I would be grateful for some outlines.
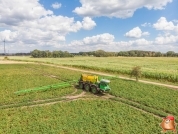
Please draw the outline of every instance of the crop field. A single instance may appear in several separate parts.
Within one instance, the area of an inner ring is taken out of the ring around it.
[[[85,133],[92,134],[115,134],[122,133],[120,134],[140,133],[144,133],[149,134],[154,133],[158,133],[162,130],[158,127],[159,119],[147,114],[133,109],[123,104],[119,103],[113,103],[112,101],[98,100],[78,100],[78,101],[67,103],[61,103],[53,105],[42,107],[33,107],[29,108],[17,109],[6,110],[0,111],[1,116],[0,117],[1,122],[0,126],[1,128],[0,133],[22,133],[26,134],[35,133],[47,134],[51,133],[56,134],[87,134]]]
[[[138,83],[134,81],[120,80],[112,80],[111,87],[113,89],[120,89],[118,90],[112,90],[110,93],[115,96],[118,97],[124,98],[140,104],[142,104],[142,106],[146,106],[152,108],[153,108],[161,113],[160,111],[169,113],[170,114],[178,116],[178,106],[177,108],[178,102],[178,90],[173,90],[166,88],[148,84]]]
[[[45,73],[43,71],[42,68],[38,68],[42,71],[36,70],[35,70],[37,65],[0,65],[0,86],[0,105],[5,104],[11,104],[19,102],[23,102],[34,101],[41,99],[53,98],[54,97],[62,96],[66,94],[72,93],[74,90],[74,88],[73,87],[57,90],[50,91],[46,92],[35,92],[28,94],[17,96],[14,92],[25,89],[37,87],[54,84],[59,83],[62,81],[57,79],[56,79],[45,76],[45,74],[47,75],[47,73]],[[64,79],[65,75],[69,75],[68,76],[73,73],[71,72],[64,72],[64,70],[58,69],[58,71],[57,73],[61,75],[60,79]]]
[[[32,61],[50,63],[64,65],[71,66],[79,68],[88,69],[106,72],[121,74],[125,75],[129,75],[131,70],[134,66],[140,66],[142,70],[142,78],[152,79],[162,81],[166,81],[176,83],[178,82],[178,58],[162,57],[83,57],[63,58],[33,58],[27,57],[23,56],[25,57],[8,57],[11,59],[17,60]]]
[[[161,133],[161,128],[159,125],[164,117],[168,115],[174,115],[178,123],[178,106],[177,108],[178,100],[178,90],[175,90],[164,87],[146,84],[134,81],[124,80],[118,78],[106,77],[111,81],[110,86],[112,90],[108,94],[100,95],[93,95],[92,93],[88,93],[74,86],[66,88],[52,89],[41,91],[26,93],[18,95],[13,92],[25,89],[52,84],[59,83],[63,81],[71,81],[78,80],[82,72],[80,72],[69,70],[38,64],[32,64],[0,64],[0,96],[1,94],[0,103],[0,133],[10,134],[21,133],[27,134],[36,133],[71,134],[82,134],[86,133],[93,134],[131,134],[129,133],[138,134],[146,133],[145,134]],[[103,75],[98,77],[104,77]],[[69,95],[69,98],[65,97]]]

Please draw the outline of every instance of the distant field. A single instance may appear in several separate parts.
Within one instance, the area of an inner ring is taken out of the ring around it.
[[[26,57],[20,56],[22,57],[8,57],[11,59],[18,60],[33,61],[50,63],[64,65],[76,67],[86,69],[97,70],[106,72],[110,72],[120,74],[125,74],[129,75],[132,68],[132,67],[137,66],[141,66],[142,70],[142,77],[145,78],[165,81],[174,82],[178,82],[178,58],[162,57],[84,57],[64,58],[34,58]]]

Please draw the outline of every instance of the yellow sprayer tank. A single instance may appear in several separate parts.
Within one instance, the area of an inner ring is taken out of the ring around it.
[[[82,74],[81,76],[81,80],[84,81],[85,81],[89,82],[94,83],[98,82],[98,76],[94,75],[92,75]]]

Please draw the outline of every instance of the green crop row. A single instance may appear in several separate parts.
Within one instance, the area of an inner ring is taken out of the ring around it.
[[[111,79],[111,89],[112,89],[110,93],[113,95],[129,99],[129,100],[137,102],[143,105],[143,106],[147,106],[162,112],[165,113],[169,113],[174,115],[178,115],[178,106],[177,108],[178,101],[177,99],[178,95],[178,91],[169,89],[169,88],[159,86],[148,84],[140,83],[138,82],[125,80],[112,78],[113,77],[106,77],[106,79]],[[58,72],[57,70],[60,68],[52,67],[45,67],[45,71],[50,73],[54,74],[54,72]],[[76,81],[79,77],[81,73],[80,72],[76,72],[70,71],[70,74],[71,74],[73,78],[71,79],[76,79]],[[66,78],[70,78],[70,75],[68,77],[66,73],[65,76]],[[60,75],[58,74],[56,73],[56,75]],[[56,71],[51,71],[54,70]]]
[[[131,69],[135,66],[140,66],[142,69],[142,77],[144,78],[167,81],[175,83],[178,82],[178,58],[170,58],[164,57],[159,58],[141,57],[114,57],[104,57],[106,58],[99,57],[101,58],[95,57],[83,57],[63,58],[39,58],[19,57],[10,57],[10,59],[20,60],[31,61],[41,62],[71,66],[86,69],[115,73],[127,75],[131,75],[130,74]]]
[[[141,83],[133,81],[124,80],[120,79],[119,79],[112,80],[111,85],[111,87],[112,89],[110,93],[115,96],[122,97],[120,98],[125,98],[131,101],[136,102],[141,104],[158,110],[178,116],[178,106],[177,108],[178,100],[178,90],[174,90],[164,87],[148,84]]]
[[[127,105],[132,106],[135,108],[138,108],[138,110],[142,110],[149,113],[154,115],[157,116],[164,118],[165,117],[168,115],[169,115],[169,114],[163,111],[155,109],[151,107],[146,106],[139,103],[136,103],[132,101],[125,99],[116,97],[114,98],[109,98],[112,100],[121,102],[125,104],[129,104]],[[178,117],[178,116],[174,116],[176,119],[175,120],[178,121],[177,119],[178,119],[177,117]]]
[[[29,92],[31,93],[22,94],[18,95],[13,92],[15,92],[21,90],[49,85],[53,84],[60,83],[63,81],[58,79],[48,77],[44,75],[40,72],[38,70],[36,71],[29,69],[29,67],[37,67],[34,65],[0,65],[0,80],[1,78],[0,85],[0,97],[1,95],[0,101],[0,105],[12,104],[17,103],[32,101],[44,99],[53,98],[63,96],[70,93],[74,92],[74,87],[65,88],[63,89],[58,89],[45,91]],[[67,70],[65,73],[65,70],[58,70],[58,73],[63,74],[67,74]]]
[[[172,73],[170,74],[166,73],[168,74],[161,72],[155,72],[145,71],[140,72],[142,73],[141,77],[143,78],[152,79],[159,80],[163,80],[175,83],[176,82],[178,82],[178,74],[174,74]],[[109,68],[91,66],[87,65],[70,65],[64,64],[62,65],[69,66],[83,69],[87,69],[92,70],[105,72],[114,73],[125,75],[130,75],[131,73],[131,68],[129,69],[124,69],[116,68],[114,69],[109,67]]]
[[[134,109],[124,104],[118,102],[99,100],[80,100],[67,103],[59,103],[54,105],[50,105],[43,107],[27,107],[23,109],[19,108],[7,110],[0,110],[0,121],[1,119],[0,128],[0,133],[4,133],[8,134],[15,133],[27,134],[36,133],[71,134],[82,134],[86,133],[93,134],[129,134],[131,133],[136,134],[140,134],[144,133],[146,134],[161,133],[161,128],[159,125],[163,119],[154,117],[153,116]]]

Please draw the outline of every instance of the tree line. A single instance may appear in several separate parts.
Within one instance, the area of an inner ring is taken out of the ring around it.
[[[75,53],[74,55],[86,56],[90,56],[101,57],[110,57],[117,56],[118,53],[116,52],[107,52],[103,50],[97,50],[97,51],[83,52]]]
[[[158,52],[152,51],[144,51],[136,50],[133,50],[129,51],[120,51],[118,54],[118,56],[122,56],[137,57],[178,57],[178,53],[176,53],[173,51],[169,51],[165,53]]]
[[[84,52],[80,52],[75,54],[75,55],[88,56],[102,57],[117,56],[135,57],[178,57],[178,53],[176,53],[173,51],[169,51],[165,53],[157,52],[153,51],[149,51],[133,50],[128,51],[112,52],[108,52],[101,50],[96,50],[98,51]]]
[[[119,56],[132,57],[178,57],[178,53],[176,53],[173,51],[169,51],[165,53],[158,52],[152,51],[133,50],[127,51],[113,52],[109,52],[102,50],[93,51],[85,52],[74,53],[70,53],[67,51],[60,51],[62,50],[56,51],[52,51],[52,52],[48,50],[44,51],[42,51],[35,49],[30,53],[33,58],[58,58],[67,57],[82,56],[86,56],[103,57],[115,57]]]
[[[35,49],[37,50],[33,50],[31,53],[31,56],[34,58],[53,58],[68,57],[72,57],[75,55],[68,53],[70,52],[64,51],[52,51],[52,52],[48,50],[44,51],[42,51]]]

